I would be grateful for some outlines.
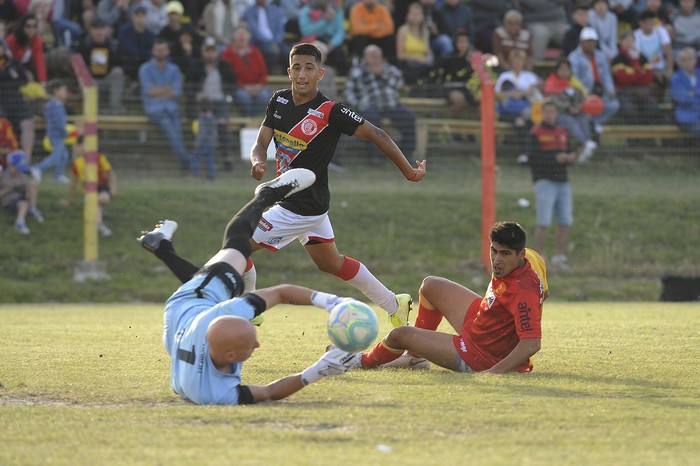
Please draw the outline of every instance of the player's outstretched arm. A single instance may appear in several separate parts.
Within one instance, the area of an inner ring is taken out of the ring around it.
[[[256,141],[252,148],[250,157],[252,166],[251,167],[251,176],[257,180],[261,180],[267,169],[267,149],[273,137],[273,132],[272,128],[261,125],[257,137]]]
[[[426,161],[416,161],[417,167],[412,167],[403,153],[385,131],[375,126],[366,119],[363,124],[358,127],[354,135],[360,139],[372,141],[385,156],[394,163],[408,181],[417,182],[424,178],[426,174]]]
[[[328,376],[340,375],[358,365],[361,357],[361,353],[350,353],[337,348],[327,352],[315,363],[307,368],[300,374],[295,374],[273,382],[264,386],[249,386],[255,403],[271,400],[279,400],[287,397],[300,390],[306,386]]]
[[[305,287],[288,284],[282,284],[257,290],[254,293],[265,301],[267,310],[278,304],[307,305],[313,305],[325,309],[329,312],[339,303],[350,299],[341,297],[336,295],[313,290]]]

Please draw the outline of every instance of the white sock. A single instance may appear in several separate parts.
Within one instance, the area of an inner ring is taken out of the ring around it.
[[[359,290],[369,299],[383,309],[390,315],[396,312],[398,308],[398,304],[394,293],[392,292],[377,279],[372,274],[361,262],[360,267],[356,275],[346,282]]]
[[[244,272],[242,276],[243,277],[244,287],[243,293],[253,292],[256,288],[256,284],[257,274],[254,264],[253,267],[247,271]]]

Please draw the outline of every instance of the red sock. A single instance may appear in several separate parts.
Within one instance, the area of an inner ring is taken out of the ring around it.
[[[403,350],[399,350],[393,349],[385,345],[384,340],[383,340],[378,343],[368,352],[362,354],[362,367],[365,369],[373,369],[396,359],[403,354]]]
[[[247,260],[246,267],[244,271],[244,273],[247,272],[254,267],[254,264],[251,258],[249,257]]]
[[[419,300],[418,312],[415,324],[415,327],[435,331],[438,327],[441,322],[443,315],[437,310],[428,308],[423,305]]]

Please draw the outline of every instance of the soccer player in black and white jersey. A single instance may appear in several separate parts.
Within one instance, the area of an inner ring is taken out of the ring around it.
[[[426,161],[416,161],[415,169],[385,131],[375,126],[345,105],[331,101],[318,90],[318,83],[324,76],[320,50],[312,44],[302,43],[294,46],[290,53],[290,65],[287,71],[292,88],[278,91],[273,95],[268,105],[266,115],[251,151],[251,176],[260,181],[268,169],[267,148],[274,137],[276,152],[276,177],[292,168],[307,168],[315,173],[317,179],[311,187],[287,198],[265,212],[251,241],[254,251],[264,248],[277,251],[296,239],[300,241],[313,261],[321,271],[335,275],[361,291],[372,301],[386,311],[393,326],[407,325],[412,302],[409,294],[394,294],[384,285],[358,260],[340,254],[335,244],[335,237],[328,213],[330,202],[327,169],[342,133],[372,142],[393,163],[408,181],[418,182],[426,175]],[[250,260],[244,277],[248,291],[254,287],[255,269]]]

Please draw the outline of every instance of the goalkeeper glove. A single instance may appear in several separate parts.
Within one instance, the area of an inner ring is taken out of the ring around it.
[[[339,348],[335,348],[326,353],[314,364],[303,371],[301,375],[303,384],[307,385],[317,381],[324,377],[342,374],[355,367],[361,365],[361,353],[349,353]]]
[[[325,308],[328,312],[332,311],[334,307],[343,302],[350,301],[354,300],[352,298],[340,297],[336,295],[322,292],[318,291],[314,291],[311,296],[312,304],[316,306],[321,308]]]

